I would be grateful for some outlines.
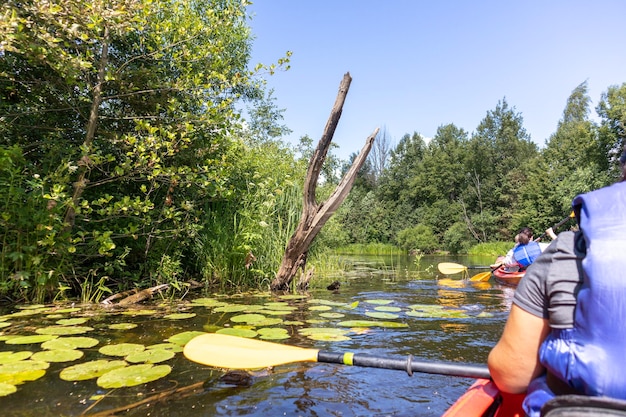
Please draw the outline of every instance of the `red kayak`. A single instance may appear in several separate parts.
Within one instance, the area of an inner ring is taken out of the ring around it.
[[[504,266],[500,266],[492,272],[494,277],[495,281],[501,284],[511,286],[517,286],[522,277],[525,275],[525,271],[507,272],[506,271]]]
[[[504,285],[516,287],[521,279],[525,275],[525,270],[512,272],[507,272],[505,266],[500,264],[505,257],[501,256],[496,259],[496,263],[492,267],[493,269],[496,265],[500,265],[492,270],[492,274],[496,282]]]
[[[525,395],[514,395],[508,394],[504,395],[498,389],[493,382],[487,379],[478,379],[441,417],[523,417],[525,414],[521,405]]]

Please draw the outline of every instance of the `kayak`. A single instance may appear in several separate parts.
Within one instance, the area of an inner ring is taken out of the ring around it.
[[[473,385],[446,410],[442,417],[523,417],[525,414],[521,406],[524,395],[503,395],[491,380],[485,379],[477,379]]]
[[[504,285],[513,286],[517,286],[522,277],[525,275],[525,271],[507,272],[504,266],[500,266],[493,271],[492,274],[496,282]]]
[[[507,272],[505,266],[500,264],[504,258],[503,256],[499,256],[496,260],[496,262],[492,268],[492,274],[496,282],[504,285],[516,287],[521,279],[525,274],[525,270],[512,272]],[[500,265],[496,268],[495,265]]]

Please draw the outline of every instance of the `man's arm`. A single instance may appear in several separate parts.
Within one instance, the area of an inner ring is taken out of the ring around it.
[[[505,392],[517,394],[525,392],[531,381],[545,371],[539,361],[538,352],[541,344],[550,331],[548,320],[533,315],[513,304],[501,338],[489,354],[488,365],[491,375],[498,388]]]

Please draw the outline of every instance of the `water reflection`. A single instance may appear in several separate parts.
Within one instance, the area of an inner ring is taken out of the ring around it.
[[[16,393],[0,398],[0,407],[6,416],[48,416],[111,415],[110,410],[119,409],[122,416],[267,416],[271,415],[304,416],[415,416],[439,416],[473,381],[466,378],[439,375],[415,374],[410,378],[405,372],[316,363],[300,363],[277,366],[269,372],[254,373],[249,385],[231,385],[220,379],[224,372],[190,362],[179,353],[166,363],[172,367],[171,374],[160,380],[134,387],[109,390],[99,388],[94,380],[75,382],[62,381],[58,374],[69,364],[53,362],[42,379],[20,385]],[[489,282],[473,283],[459,280],[460,276],[441,277],[436,270],[436,263],[446,261],[468,264],[488,264],[490,260],[422,257],[419,267],[408,257],[354,258],[355,269],[346,275],[333,277],[341,282],[339,292],[313,291],[306,298],[282,299],[270,294],[256,294],[220,299],[226,304],[235,304],[267,310],[267,303],[289,303],[293,310],[270,316],[289,322],[283,326],[291,337],[278,343],[339,352],[350,351],[380,356],[413,354],[419,360],[446,361],[485,365],[488,352],[501,332],[514,290]],[[95,329],[87,335],[101,341],[98,346],[85,350],[85,360],[101,359],[98,349],[106,344],[119,343],[157,344],[181,332],[214,330],[219,328],[239,326],[230,319],[242,312],[186,302],[177,304],[141,306],[155,311],[149,315],[128,315],[118,311],[82,308],[63,317],[89,316],[88,325]],[[304,327],[340,328],[343,320],[377,320],[367,314],[381,311],[373,300],[388,300],[388,306],[399,307],[398,318],[387,320],[404,324],[405,328],[369,327],[350,331],[348,340],[337,342],[315,341],[297,331]],[[2,329],[5,335],[32,332],[59,319],[38,315],[10,319],[11,325]],[[311,300],[323,300],[334,306],[359,302],[357,307],[340,309],[344,317],[329,318],[320,315],[325,311],[311,310]],[[463,317],[439,317],[426,314],[408,315],[416,305],[439,306],[447,311],[462,310]],[[15,347],[0,341],[0,351],[41,350],[40,344]],[[171,320],[163,317],[173,312],[196,313],[195,317],[185,320]],[[139,324],[133,329],[110,329],[113,323]]]

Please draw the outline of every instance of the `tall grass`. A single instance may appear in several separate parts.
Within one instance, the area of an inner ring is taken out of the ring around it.
[[[488,255],[496,257],[501,255],[505,255],[513,246],[513,242],[488,242],[486,243],[480,243],[470,248],[468,252],[469,255]]]
[[[357,255],[397,255],[406,253],[406,251],[402,249],[390,244],[378,243],[368,243],[366,244],[352,244],[340,247],[335,249],[334,252],[342,254]]]

